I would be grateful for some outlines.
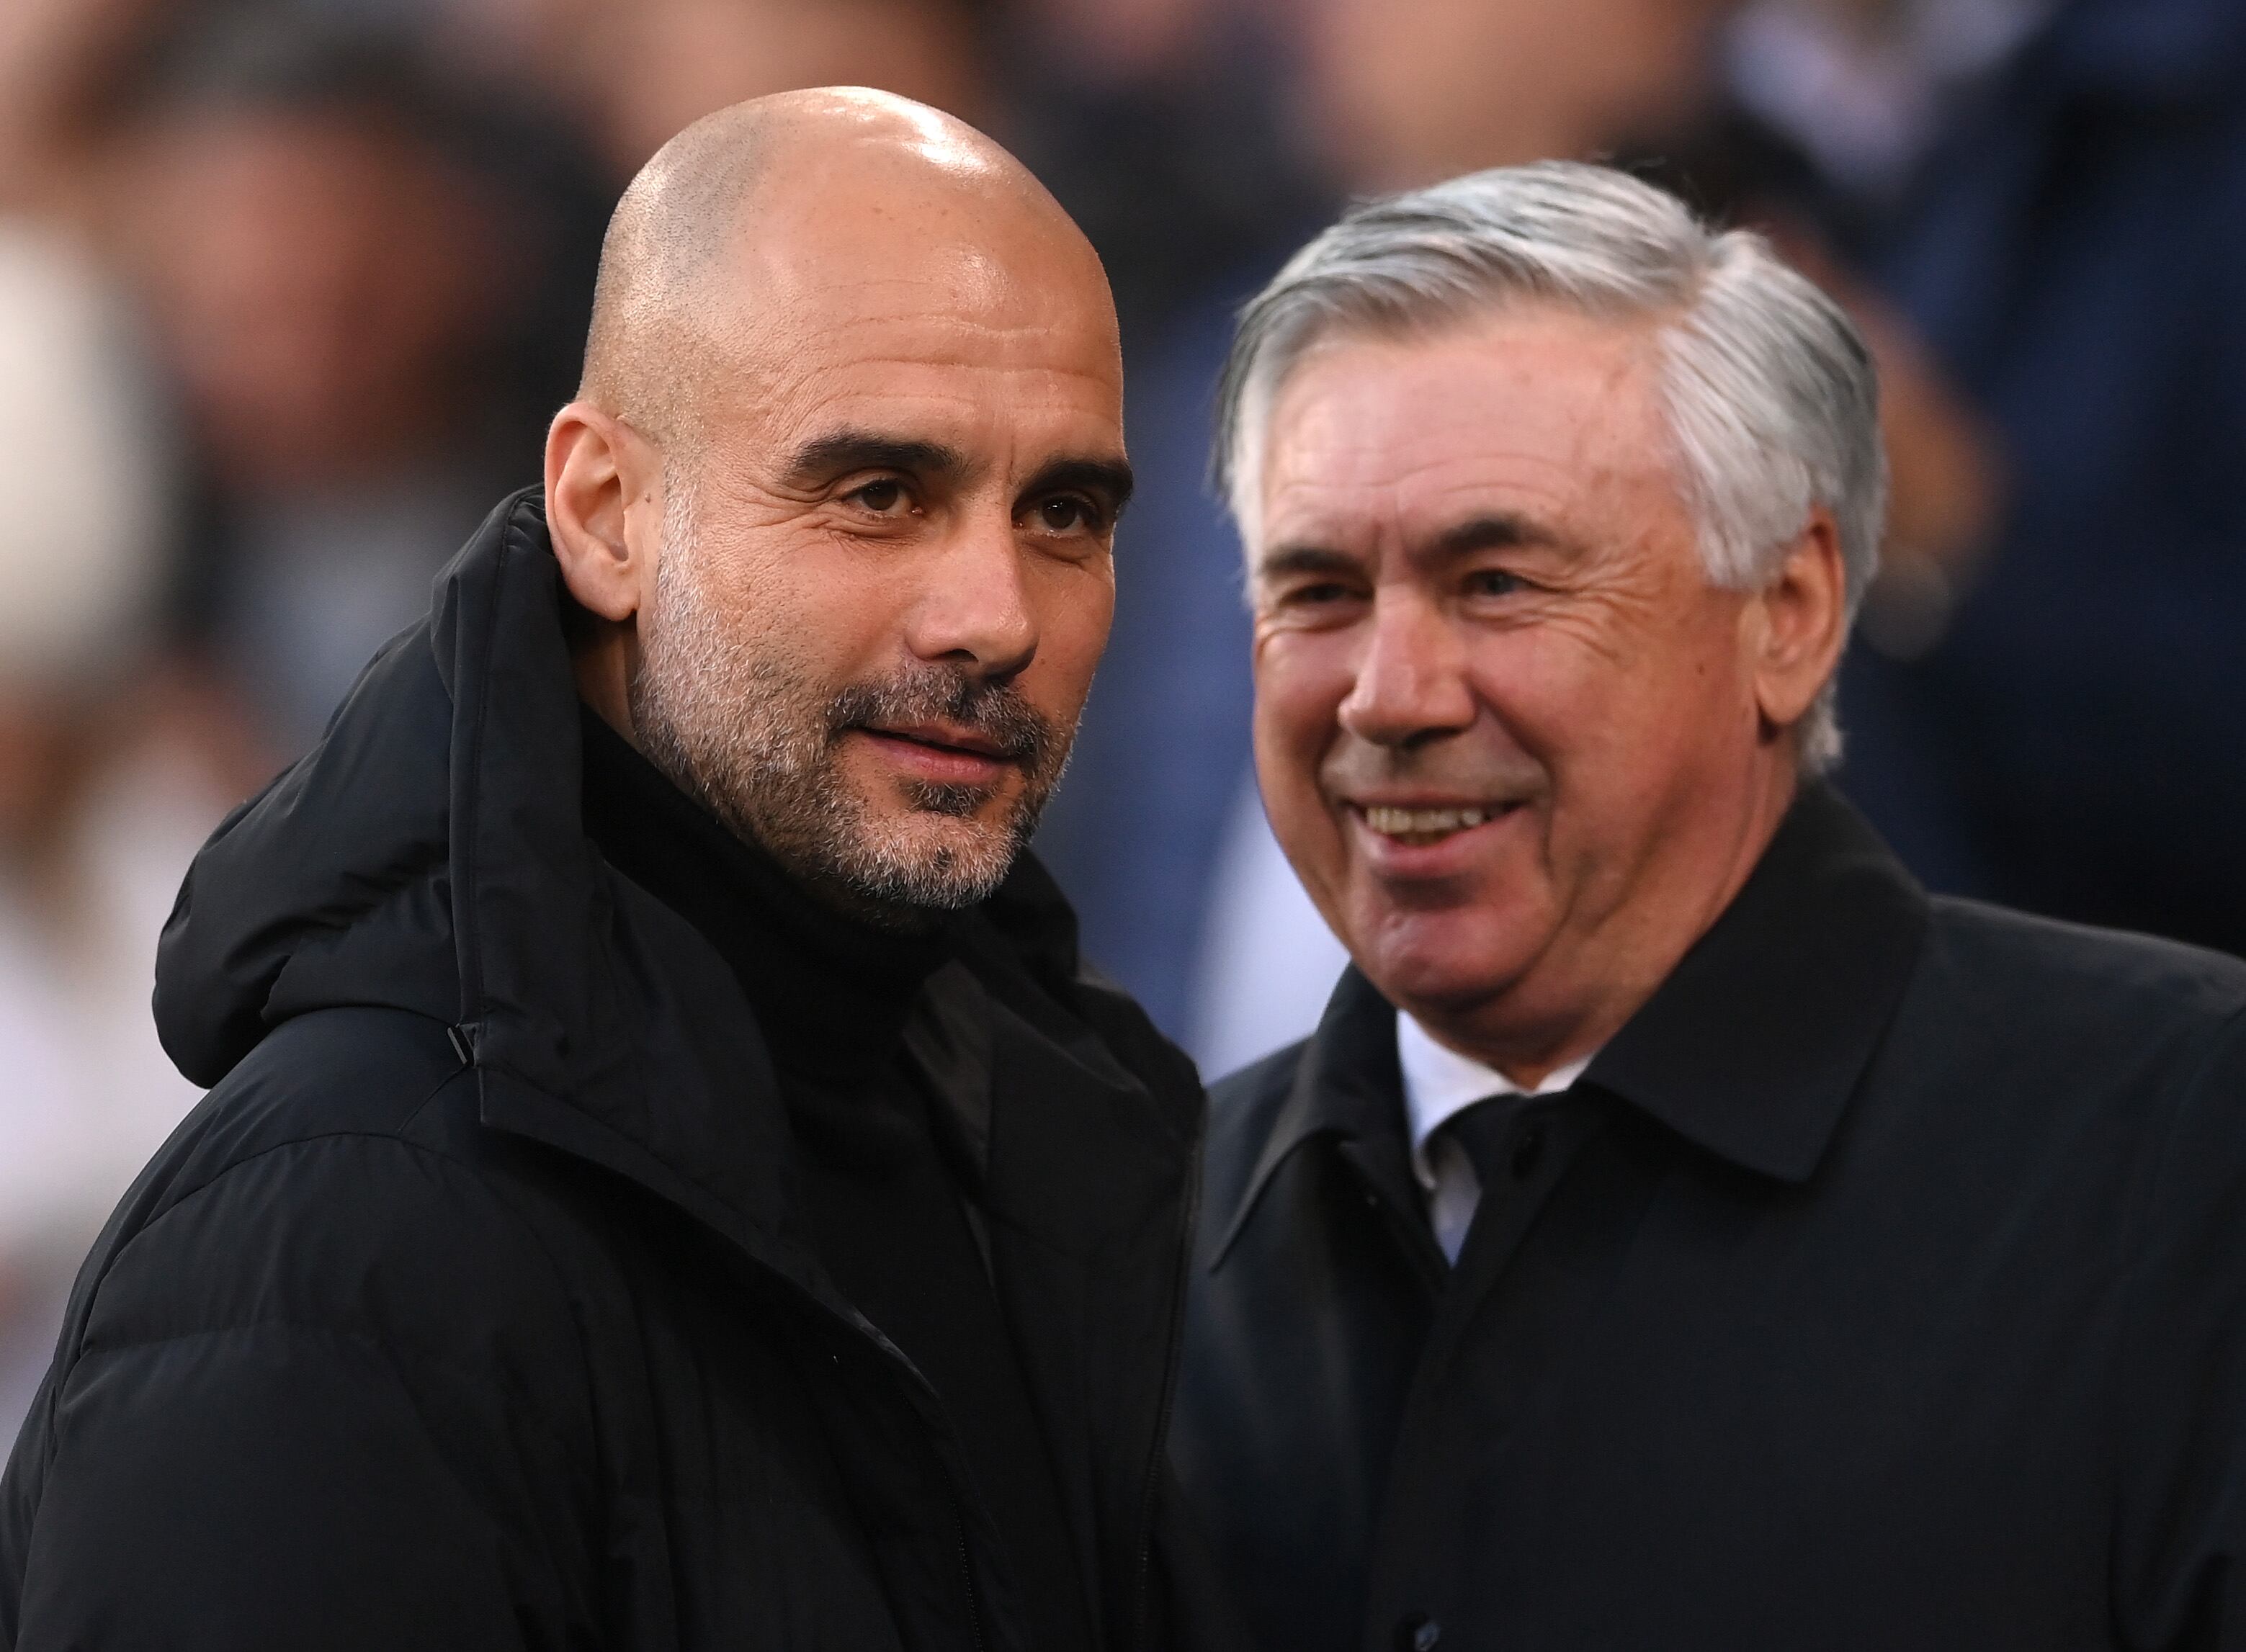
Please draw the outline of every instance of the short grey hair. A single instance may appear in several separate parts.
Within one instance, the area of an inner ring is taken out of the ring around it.
[[[1220,385],[1213,475],[1247,539],[1253,536],[1265,423],[1283,381],[1319,341],[1341,332],[1388,336],[1436,331],[1513,302],[1555,303],[1596,316],[1655,321],[1662,355],[1664,410],[1708,577],[1722,588],[1753,590],[1770,579],[1820,505],[1834,515],[1845,567],[1847,611],[1851,622],[1877,567],[1888,486],[1874,364],[1861,334],[1838,305],[1750,231],[1714,229],[1668,193],[1608,167],[1556,161],[1484,171],[1356,207],[1299,251],[1243,310]],[[1798,731],[1802,766],[1819,772],[1838,761],[1841,742],[1830,682]]]

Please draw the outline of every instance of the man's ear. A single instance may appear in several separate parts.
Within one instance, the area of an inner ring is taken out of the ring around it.
[[[660,540],[662,467],[660,455],[652,444],[616,417],[581,399],[561,409],[549,428],[545,455],[545,484],[549,534],[565,584],[577,603],[598,618],[619,624],[629,622],[652,595]]]
[[[1751,668],[1758,709],[1766,728],[1781,729],[1794,727],[1807,712],[1836,667],[1846,637],[1846,574],[1837,524],[1829,511],[1820,506],[1773,577],[1749,608],[1757,619],[1750,629]]]

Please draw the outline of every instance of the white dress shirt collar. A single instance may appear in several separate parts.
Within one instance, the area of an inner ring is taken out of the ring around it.
[[[1590,1064],[1591,1056],[1552,1071],[1532,1090],[1526,1091],[1497,1071],[1437,1043],[1408,1013],[1398,1011],[1397,1045],[1410,1137],[1412,1167],[1423,1187],[1433,1193],[1438,1180],[1426,1149],[1429,1135],[1454,1114],[1480,1100],[1504,1094],[1552,1095],[1567,1090]]]

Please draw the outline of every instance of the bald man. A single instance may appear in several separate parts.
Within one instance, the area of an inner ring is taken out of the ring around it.
[[[430,618],[378,656],[315,751],[229,821],[195,862],[164,939],[156,1007],[167,1048],[211,1096],[133,1189],[82,1274],[58,1356],[0,1488],[0,1648],[322,1648],[1132,1649],[1179,1644],[1194,1631],[1161,1476],[1201,1100],[1193,1071],[1125,999],[1079,975],[1071,914],[1023,846],[1063,765],[1110,619],[1112,530],[1127,493],[1114,312],[1092,250],[1017,162],[956,121],[877,93],[824,91],[742,105],[682,133],[630,187],[608,236],[582,392],[552,424],[542,488],[504,502],[440,580]]]

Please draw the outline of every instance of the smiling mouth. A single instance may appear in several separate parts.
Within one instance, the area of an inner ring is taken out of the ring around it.
[[[1477,827],[1509,812],[1518,805],[1490,805],[1420,808],[1410,808],[1390,806],[1358,806],[1356,811],[1371,831],[1405,845],[1422,846],[1439,842],[1459,833]]]

